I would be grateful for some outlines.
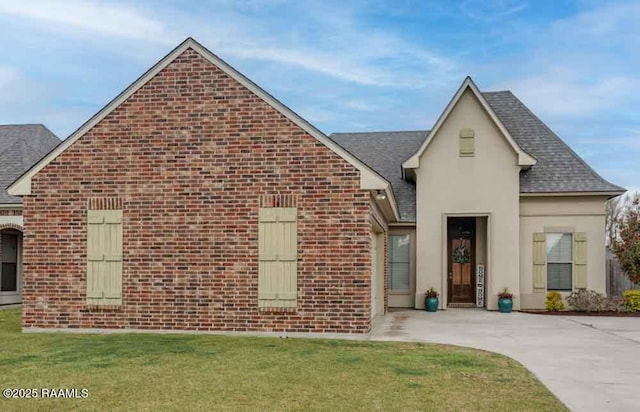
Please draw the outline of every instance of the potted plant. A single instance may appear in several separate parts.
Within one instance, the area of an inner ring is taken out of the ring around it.
[[[501,292],[498,293],[498,299],[499,297],[498,303],[499,311],[502,313],[511,313],[513,305],[513,293],[510,292],[508,288],[504,288]]]
[[[426,311],[431,312],[436,312],[438,308],[439,302],[439,293],[432,287],[425,292],[425,307]]]

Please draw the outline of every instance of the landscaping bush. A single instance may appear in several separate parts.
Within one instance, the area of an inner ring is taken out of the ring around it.
[[[560,293],[556,291],[551,291],[546,294],[546,300],[545,304],[546,310],[551,311],[559,311],[563,310],[565,306]]]
[[[572,292],[566,299],[569,305],[576,311],[596,312],[607,311],[609,304],[605,296],[592,290],[580,289],[579,290]]]
[[[630,310],[625,298],[617,297],[608,297],[592,290],[580,289],[571,293],[566,299],[572,310],[586,312],[606,312],[610,311],[619,312],[624,312]],[[638,303],[640,306],[640,296],[639,294]]]
[[[635,312],[640,310],[640,290],[626,290],[623,294],[624,301],[626,305],[628,311]]]

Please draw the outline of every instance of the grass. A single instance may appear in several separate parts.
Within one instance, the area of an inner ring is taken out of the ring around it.
[[[19,310],[0,310],[0,388],[88,388],[89,396],[85,399],[0,399],[0,411],[55,410],[285,410],[386,410],[469,410],[552,411],[567,410],[537,379],[517,362],[501,355],[457,347],[421,344],[326,340],[142,334],[117,335],[21,334]]]

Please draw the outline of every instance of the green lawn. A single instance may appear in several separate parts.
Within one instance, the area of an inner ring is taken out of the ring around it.
[[[0,309],[0,388],[88,388],[89,396],[85,399],[0,399],[0,410],[191,410],[450,410],[501,410],[506,411],[567,410],[532,374],[516,362],[503,356],[474,350],[437,345],[326,340],[225,337],[198,335],[118,335],[22,334],[20,330],[20,311]]]

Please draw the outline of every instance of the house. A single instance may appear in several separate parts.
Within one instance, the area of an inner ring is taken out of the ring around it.
[[[42,124],[27,124],[25,125],[0,125],[0,305],[21,303],[22,246],[23,237],[22,199],[8,194],[4,189],[57,145],[61,141]]]
[[[515,293],[515,308],[543,308],[546,290],[604,289],[605,248],[604,243],[605,200],[625,191],[601,178],[510,92],[481,93],[471,79],[467,77],[431,131],[324,134],[191,38],[187,39],[10,186],[9,194],[23,197],[25,223],[23,299],[23,325],[26,332],[52,328],[82,330],[105,329],[368,333],[373,317],[392,307],[422,308],[424,289],[434,287],[442,293],[441,307],[464,306],[497,308],[496,292],[507,286]]]

